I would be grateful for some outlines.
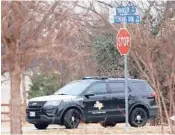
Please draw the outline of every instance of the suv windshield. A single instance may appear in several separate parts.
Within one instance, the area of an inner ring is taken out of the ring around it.
[[[61,88],[56,92],[55,91],[54,95],[71,95],[76,96],[81,94],[79,93],[81,93],[93,82],[91,81],[77,81],[75,82],[76,81],[72,82],[66,85]]]

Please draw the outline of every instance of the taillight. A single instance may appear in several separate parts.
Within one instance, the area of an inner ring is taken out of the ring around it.
[[[152,93],[151,96],[154,97],[155,101],[157,101],[157,97],[156,93]]]
[[[156,97],[156,93],[152,93],[151,95],[152,97]]]

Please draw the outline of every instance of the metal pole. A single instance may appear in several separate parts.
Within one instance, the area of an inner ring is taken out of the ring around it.
[[[125,117],[126,129],[127,131],[129,126],[128,121],[128,86],[127,75],[128,71],[127,62],[127,55],[124,55],[124,65],[125,79]]]
[[[129,127],[128,120],[128,85],[127,76],[128,72],[127,61],[127,57],[129,56],[125,55],[124,56],[124,67],[125,81],[125,123],[126,125],[125,126],[127,132]],[[126,28],[126,22],[124,20],[123,24],[123,27]]]

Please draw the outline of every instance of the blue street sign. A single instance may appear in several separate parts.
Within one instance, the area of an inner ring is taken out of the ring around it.
[[[117,7],[116,10],[116,15],[134,15],[136,12],[136,6],[132,5],[134,6],[125,6]]]
[[[136,24],[140,23],[140,21],[141,19],[137,9],[135,5],[130,5],[132,6],[124,6],[113,8],[112,7],[109,11],[109,19],[110,23],[123,23],[123,22],[127,23],[131,23]]]
[[[138,15],[127,15],[127,23],[140,23],[140,16]]]
[[[138,15],[117,15],[115,16],[114,17],[114,23],[124,23],[122,22],[128,23],[132,23],[136,24],[140,23],[140,16]]]

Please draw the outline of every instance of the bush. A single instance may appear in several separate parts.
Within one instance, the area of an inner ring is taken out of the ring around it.
[[[117,50],[115,46],[115,39],[113,35],[109,33],[104,33],[106,34],[102,34],[96,37],[93,43],[93,57],[95,60],[97,64],[97,75],[103,76],[107,76],[114,77],[122,76],[123,70],[123,59],[120,58],[122,58]]]
[[[104,33],[95,37],[93,44],[93,57],[97,64],[97,72],[96,70],[97,75],[101,76],[116,77],[124,77],[124,60],[123,56],[121,56],[116,47],[116,37],[114,34],[110,33]],[[128,57],[128,67],[129,77],[131,77],[138,78],[139,76],[138,69],[134,66],[136,65],[131,57]]]
[[[32,75],[34,76],[31,78],[32,84],[30,85],[29,98],[31,98],[41,96],[49,95],[53,94],[56,91],[61,87],[61,85],[58,80],[59,78],[57,74],[53,74],[47,75],[43,73],[39,74]]]

